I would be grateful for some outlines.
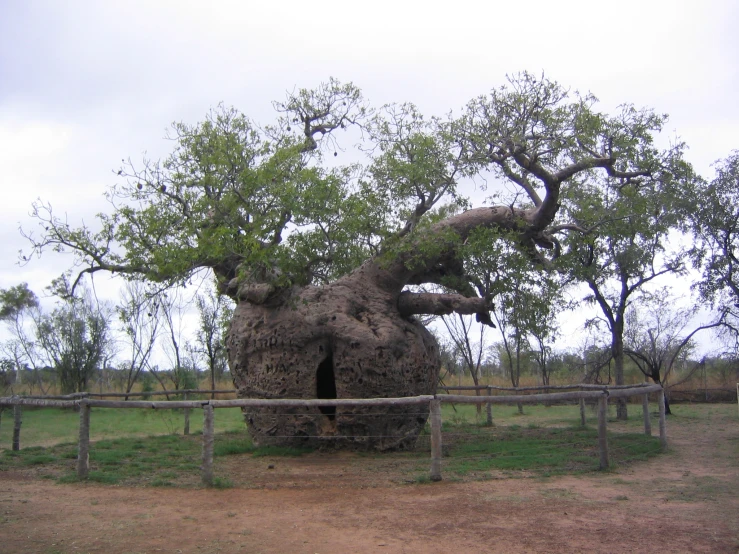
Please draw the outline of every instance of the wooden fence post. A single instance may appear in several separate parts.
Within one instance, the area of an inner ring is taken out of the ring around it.
[[[599,453],[600,457],[599,464],[601,470],[609,467],[608,445],[606,431],[607,433],[607,423],[608,395],[604,394],[599,400],[598,421],[598,431]]]
[[[642,404],[643,409],[644,431],[645,435],[651,436],[651,424],[649,410],[649,395],[644,393]]]
[[[77,475],[79,479],[87,479],[89,472],[89,446],[90,424],[90,417],[91,409],[86,399],[82,399],[79,403],[80,414],[79,423],[79,436],[78,447],[77,470]]]
[[[441,471],[442,445],[441,422],[441,404],[439,399],[432,399],[430,403],[431,444],[431,467],[430,478],[433,482],[442,480]]]
[[[581,426],[585,427],[586,423],[585,398],[580,398],[579,401],[580,418]]]
[[[204,413],[203,430],[203,440],[202,463],[201,472],[202,482],[207,486],[213,486],[213,461],[214,439],[214,407],[209,403],[203,406]]]
[[[666,422],[665,399],[664,388],[658,392],[659,404],[659,421],[660,443],[663,449],[667,447]]]
[[[22,407],[19,403],[13,406],[14,419],[14,423],[12,441],[12,451],[20,451],[20,435],[22,420]]]
[[[183,435],[190,435],[190,408],[184,408],[184,426]],[[188,393],[186,391],[183,395],[183,401],[187,401],[188,397]]]
[[[487,402],[486,408],[487,414],[487,423],[488,427],[493,425],[492,409],[492,404],[491,402]],[[490,385],[488,385],[487,388],[487,396],[492,396],[492,389]]]

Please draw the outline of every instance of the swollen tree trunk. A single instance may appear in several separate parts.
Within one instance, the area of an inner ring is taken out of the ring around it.
[[[441,363],[438,347],[432,335],[419,323],[400,315],[398,308],[398,296],[364,280],[360,271],[334,283],[321,287],[293,288],[262,304],[242,302],[236,306],[228,337],[229,358],[239,396],[246,398],[357,398],[414,396],[435,393]],[[338,446],[385,450],[412,447],[429,414],[425,405],[387,407],[249,408],[244,410],[249,430],[256,443],[300,446]]]

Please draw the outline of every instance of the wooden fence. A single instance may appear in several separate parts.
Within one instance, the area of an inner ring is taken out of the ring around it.
[[[85,392],[62,395],[25,395],[20,398],[38,400],[41,402],[48,400],[59,401],[72,401],[84,399],[105,398],[123,398],[127,401],[125,406],[108,404],[107,407],[130,407],[128,397],[173,396],[182,396],[186,402],[188,396],[203,395],[210,395],[213,397],[217,394],[235,394],[239,391],[235,389],[219,389],[211,390],[189,389],[181,389],[179,390],[140,392],[117,393],[112,392],[104,393],[95,393]],[[183,435],[189,435],[190,431],[190,414],[191,408],[185,406],[184,411],[184,422]],[[20,413],[14,414],[14,437],[16,426],[20,430]],[[40,404],[26,404],[40,407],[47,406],[52,407],[52,404],[38,403]],[[138,405],[138,407],[152,407],[149,402],[144,406]],[[173,409],[179,407],[170,404],[169,407]]]
[[[544,395],[552,391],[570,390],[583,391],[604,391],[641,389],[645,387],[651,387],[650,390],[657,390],[653,387],[660,385],[650,385],[646,383],[634,385],[598,385],[581,383],[568,385],[547,385],[523,387],[506,387],[489,385],[465,386],[439,386],[439,388],[447,392],[454,391],[474,391],[479,399],[481,391],[487,392],[486,397],[492,397],[493,391],[500,391],[517,394],[535,391],[542,391]],[[581,425],[586,426],[585,396],[578,397],[580,410]],[[486,402],[487,424],[492,425],[492,402]],[[643,408],[648,409],[648,396],[644,396],[643,401]],[[542,401],[543,403],[556,402],[556,398],[552,397]],[[649,422],[645,420],[645,430]],[[636,396],[636,393],[628,396]],[[475,402],[480,404],[483,402]]]
[[[16,396],[0,398],[0,406],[14,406],[13,450],[20,450],[21,406],[73,408],[79,409],[79,432],[77,466],[77,477],[87,479],[89,472],[90,426],[90,408],[170,409],[184,409],[186,414],[185,430],[189,433],[189,409],[203,409],[203,430],[201,480],[207,486],[213,486],[214,412],[216,408],[239,407],[297,407],[382,406],[428,404],[430,409],[431,447],[430,479],[434,481],[441,481],[442,443],[441,403],[464,403],[487,404],[488,421],[492,421],[492,404],[531,404],[580,401],[581,425],[585,425],[584,406],[585,400],[598,401],[598,429],[599,465],[602,470],[609,467],[607,432],[607,407],[609,398],[629,397],[639,395],[643,398],[644,434],[651,436],[651,428],[648,399],[650,393],[658,393],[659,411],[659,435],[662,448],[667,447],[664,393],[661,385],[616,386],[577,385],[557,387],[531,387],[512,389],[501,387],[482,387],[482,389],[522,392],[563,389],[581,389],[567,392],[478,396],[443,394],[396,398],[358,399],[253,399],[152,401],[144,400],[134,401],[104,400],[95,398],[101,396],[125,396],[125,393],[68,395],[64,397],[26,397]],[[180,394],[209,394],[214,391],[189,390],[176,392]],[[447,387],[448,390],[474,390],[474,387]],[[140,396],[142,392],[127,396]]]

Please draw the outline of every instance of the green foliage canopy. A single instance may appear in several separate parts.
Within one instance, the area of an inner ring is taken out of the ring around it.
[[[692,254],[696,267],[703,271],[703,279],[700,284],[700,289],[704,297],[734,311],[739,303],[739,151],[734,151],[726,158],[715,163],[716,177],[709,183],[705,183],[692,199],[691,221],[697,239]]]
[[[35,294],[28,287],[27,283],[23,283],[6,289],[0,289],[0,320],[13,320],[24,310],[31,308],[39,307],[38,299]]]
[[[175,149],[162,161],[125,162],[118,172],[122,181],[106,193],[112,210],[99,215],[96,227],[74,227],[54,214],[50,205],[38,201],[33,208],[42,233],[26,232],[34,254],[49,249],[75,252],[80,275],[105,270],[170,284],[182,283],[201,268],[213,268],[223,293],[236,297],[243,283],[265,283],[272,287],[327,283],[349,273],[371,257],[391,266],[400,259],[409,283],[438,283],[469,296],[472,290],[488,294],[469,270],[478,251],[463,246],[473,226],[492,228],[540,265],[560,252],[560,233],[575,230],[583,232],[629,212],[650,213],[662,208],[640,203],[640,188],[684,178],[680,148],[659,150],[653,142],[667,118],[626,105],[614,117],[597,111],[595,96],[572,91],[551,80],[524,73],[510,77],[507,84],[469,102],[458,116],[425,118],[411,103],[371,108],[357,87],[332,80],[312,90],[302,89],[273,104],[278,116],[271,125],[262,126],[234,109],[219,106],[197,125],[175,123],[170,134]],[[502,184],[491,198],[501,203],[499,209],[465,215],[469,202],[457,189],[464,179]],[[365,161],[338,165],[338,133],[347,130],[359,138]],[[612,213],[621,196],[635,204]]]

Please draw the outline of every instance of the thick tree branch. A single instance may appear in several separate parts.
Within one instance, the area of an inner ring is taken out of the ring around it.
[[[448,218],[432,226],[417,238],[412,235],[404,239],[412,241],[388,263],[384,264],[381,259],[368,260],[364,265],[343,278],[350,281],[359,280],[368,281],[392,293],[398,294],[407,284],[414,283],[437,282],[439,273],[438,268],[455,257],[460,244],[465,241],[476,228],[493,228],[505,232],[520,233],[521,242],[527,242],[534,248],[530,231],[534,219],[538,211],[536,208],[522,209],[506,206],[494,206],[472,209]],[[433,252],[421,257],[422,263],[419,263],[419,251],[424,250],[423,243],[434,242]]]
[[[558,179],[556,174],[553,174],[549,171],[539,162],[526,154],[520,146],[513,149],[513,158],[518,164],[541,180],[545,184],[548,194],[551,189],[557,188],[559,183],[565,179]]]
[[[646,177],[651,175],[651,172],[646,170],[623,172],[625,171],[619,171],[613,168],[616,159],[612,157],[593,157],[581,160],[562,169],[555,174],[555,179],[560,182],[565,180],[580,172],[590,169],[597,168],[601,168],[605,169],[608,175],[612,177],[628,179],[638,177]]]
[[[490,326],[495,327],[490,318],[489,313],[492,308],[492,304],[484,298],[469,298],[456,294],[416,293],[405,291],[398,296],[398,310],[402,316],[407,317],[417,314],[446,315],[453,313],[464,314],[477,314],[477,320]]]
[[[602,293],[596,282],[591,279],[587,279],[587,283],[594,295],[595,300],[599,305],[607,320],[607,323],[611,332],[615,329],[616,321],[612,308]]]
[[[595,228],[586,229],[576,224],[561,224],[559,225],[553,226],[546,229],[547,235],[552,235],[564,231],[575,231],[583,234],[587,234]]]
[[[514,182],[524,190],[537,208],[542,204],[542,200],[534,188],[525,177],[516,174],[504,160],[501,160],[498,164],[501,168],[505,176]]]

